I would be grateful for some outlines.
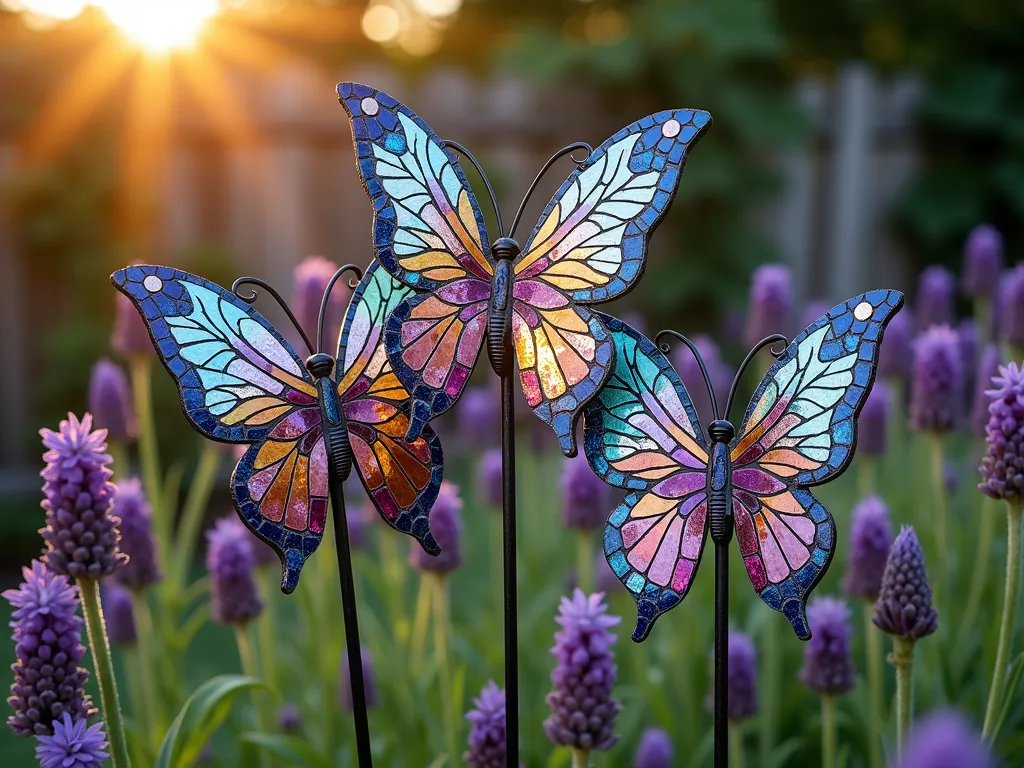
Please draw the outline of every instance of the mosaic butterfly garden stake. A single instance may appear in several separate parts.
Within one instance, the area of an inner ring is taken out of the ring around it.
[[[530,187],[506,235],[491,184],[472,155],[456,143],[442,141],[419,116],[387,94],[364,85],[345,83],[338,85],[339,99],[350,116],[359,172],[374,209],[373,240],[377,261],[394,277],[417,292],[397,305],[386,322],[385,343],[395,373],[411,394],[409,439],[414,438],[428,421],[451,407],[462,393],[485,343],[491,365],[501,382],[502,422],[505,619],[508,765],[518,765],[518,704],[516,627],[514,457],[511,375],[514,355],[526,401],[536,415],[555,430],[564,453],[575,456],[575,425],[584,404],[597,393],[613,370],[614,348],[604,320],[586,305],[613,300],[631,289],[644,270],[648,238],[674,197],[688,151],[712,123],[709,113],[698,110],[663,111],[627,126],[594,150],[584,143],[572,144],[550,158]],[[557,159],[580,148],[589,152],[555,194],[522,249],[513,238],[523,210],[539,180]],[[462,154],[478,171],[488,189],[500,237],[490,243],[480,208],[455,154]]]
[[[808,488],[832,480],[846,470],[855,449],[857,417],[873,381],[884,327],[904,303],[901,292],[877,289],[835,306],[777,353],[774,345],[787,342],[783,335],[766,337],[748,354],[735,376],[724,411],[720,411],[705,366],[695,345],[682,335],[666,330],[657,337],[673,336],[690,347],[704,375],[713,413],[705,435],[685,387],[667,359],[668,344],[657,346],[629,325],[609,316],[603,316],[616,348],[616,369],[603,390],[585,406],[585,452],[594,471],[610,484],[630,492],[610,516],[604,532],[604,548],[610,567],[637,601],[638,617],[633,640],[644,641],[658,617],[682,601],[692,583],[709,529],[715,546],[715,763],[725,765],[727,750],[726,700],[728,609],[728,552],[734,529],[751,585],[766,604],[784,614],[801,640],[811,636],[805,613],[806,597],[825,574],[834,550],[835,526],[831,516]],[[738,431],[728,419],[741,376],[759,350],[770,344],[776,360],[757,388]]]
[[[343,485],[353,467],[381,516],[393,527],[414,537],[433,555],[440,550],[429,529],[428,516],[442,480],[442,449],[437,435],[427,427],[413,440],[404,441],[410,424],[403,410],[409,396],[388,363],[382,339],[383,318],[412,291],[375,264],[359,279],[344,321],[336,357],[324,352],[324,318],[332,286],[348,271],[360,274],[352,265],[339,269],[327,286],[320,306],[316,350],[277,292],[257,278],[240,278],[229,291],[196,275],[167,267],[131,266],[113,273],[111,282],[133,301],[146,323],[161,360],[178,385],[183,411],[194,427],[211,440],[250,445],[232,473],[231,488],[237,511],[247,526],[278,553],[282,562],[282,590],[288,594],[296,588],[303,564],[319,546],[324,530],[329,499],[333,512],[360,767],[372,764]],[[242,290],[245,285],[259,286],[279,302],[311,353],[304,363],[274,327],[251,306],[257,292]]]

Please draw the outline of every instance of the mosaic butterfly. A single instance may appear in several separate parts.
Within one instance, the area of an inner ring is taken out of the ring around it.
[[[600,145],[558,189],[523,248],[507,237],[489,244],[482,212],[455,155],[417,115],[389,95],[364,85],[344,82],[338,86],[339,99],[349,115],[357,152],[357,167],[374,209],[373,239],[377,260],[389,273],[418,292],[398,304],[386,324],[385,340],[392,367],[412,395],[410,437],[414,437],[428,420],[450,408],[464,389],[483,345],[489,322],[509,322],[523,391],[534,413],[555,430],[565,454],[575,455],[575,424],[584,403],[600,389],[613,368],[613,345],[602,319],[585,305],[608,301],[624,294],[640,277],[646,262],[647,240],[674,196],[689,149],[711,125],[711,115],[701,110],[662,111],[629,125]]]
[[[835,526],[832,517],[808,488],[836,478],[849,464],[855,448],[857,417],[872,384],[884,327],[904,303],[897,291],[879,290],[863,294],[833,308],[794,339],[769,370],[755,392],[738,432],[727,420],[729,409],[704,432],[686,389],[661,350],[640,333],[612,317],[604,316],[616,347],[616,369],[605,387],[585,408],[584,450],[593,470],[607,482],[630,492],[609,517],[602,542],[610,567],[639,604],[633,640],[643,641],[657,618],[685,598],[697,569],[714,508],[732,511],[739,548],[752,585],[766,605],[784,614],[801,640],[811,637],[804,610],[807,597],[826,571],[834,550]]]
[[[198,276],[168,267],[141,265],[118,270],[110,280],[131,299],[143,317],[162,362],[178,384],[184,414],[197,430],[213,440],[250,445],[234,469],[231,484],[236,507],[245,524],[278,553],[282,561],[282,590],[288,594],[296,588],[302,567],[322,540],[328,505],[330,464],[339,454],[327,441],[339,431],[329,426],[343,424],[357,474],[381,516],[392,526],[417,538],[425,550],[435,555],[440,550],[429,529],[428,514],[442,482],[443,460],[439,437],[428,428],[414,441],[404,442],[409,420],[402,409],[409,395],[390,369],[381,338],[382,319],[412,291],[374,265],[365,273],[352,298],[342,327],[336,365],[328,364],[325,372],[310,363],[327,355],[314,355],[305,365],[292,347],[260,313],[233,293]],[[349,467],[340,470],[343,480]]]

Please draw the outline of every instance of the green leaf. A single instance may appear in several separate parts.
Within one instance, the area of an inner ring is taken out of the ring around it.
[[[329,758],[315,749],[305,740],[299,737],[287,735],[256,732],[251,732],[241,735],[240,740],[244,743],[251,744],[263,749],[285,760],[288,765],[303,768],[333,768],[333,763]]]
[[[199,687],[185,703],[166,734],[157,759],[156,768],[186,768],[194,764],[204,746],[229,713],[235,696],[242,691],[263,688],[269,690],[269,686],[254,678],[236,675],[223,675],[209,679]]]
[[[1020,653],[1009,667],[1008,678],[999,715],[992,732],[993,742],[1008,716],[1015,699],[1016,692],[1024,675],[1024,653]]]

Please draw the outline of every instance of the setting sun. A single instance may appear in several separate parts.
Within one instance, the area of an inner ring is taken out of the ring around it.
[[[218,0],[175,0],[175,2],[147,3],[136,0],[98,0],[94,4],[102,10],[110,20],[130,38],[148,50],[155,52],[163,52],[193,45],[201,33],[206,22],[219,11]]]

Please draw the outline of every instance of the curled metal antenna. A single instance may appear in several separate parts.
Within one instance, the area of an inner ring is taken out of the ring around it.
[[[492,206],[495,215],[499,237],[503,231],[502,220],[495,193],[489,179],[476,159],[468,150],[458,143],[450,140],[445,140],[441,143],[446,147],[454,150],[465,157],[473,166],[483,181],[487,190]]]
[[[508,234],[508,238],[514,238],[514,234],[530,198],[541,180],[553,164],[562,157],[569,155],[573,161],[578,167],[582,167],[593,153],[593,148],[586,142],[576,142],[564,147],[553,155],[542,167],[528,189],[517,211]],[[577,159],[573,153],[581,149],[586,151],[587,155],[581,159]]]
[[[781,334],[773,334],[762,339],[749,351],[739,367],[730,388],[724,418],[728,419],[738,386],[747,367],[761,349],[770,345],[773,357],[777,359],[783,355],[789,344],[787,337]]]
[[[317,330],[317,352],[324,352],[323,338],[325,318],[330,296],[337,281],[347,272],[353,272],[353,277],[348,280],[348,287],[354,290],[363,276],[363,272],[359,266],[352,264],[346,264],[337,270],[327,284],[322,299],[318,315]]]
[[[310,354],[314,352],[311,342],[288,305],[277,291],[266,282],[258,278],[247,276],[234,281],[231,290],[239,299],[248,304],[253,304],[258,296],[256,290],[252,290],[248,293],[240,292],[241,286],[250,285],[256,286],[270,294],[285,313],[305,344]]]
[[[689,348],[699,367],[707,389],[712,409],[712,414],[715,420],[720,419],[715,392],[703,359],[697,347],[690,339],[676,331],[667,328],[658,333],[655,339],[655,343],[662,352],[668,354],[671,350],[671,345],[666,341],[662,341],[663,337],[670,336],[682,342]]]

